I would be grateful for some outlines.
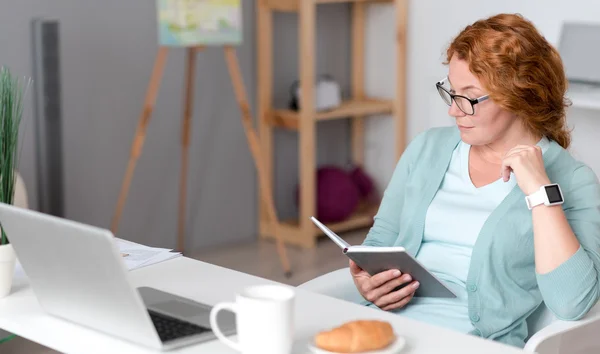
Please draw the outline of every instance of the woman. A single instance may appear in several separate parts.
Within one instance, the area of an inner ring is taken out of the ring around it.
[[[528,335],[525,319],[543,302],[559,319],[578,320],[595,304],[599,296],[600,244],[600,186],[592,169],[574,159],[565,149],[571,144],[565,117],[567,83],[559,54],[540,34],[531,23],[518,15],[503,14],[476,22],[462,31],[447,49],[448,77],[436,84],[438,90],[456,121],[456,127],[436,128],[422,133],[413,140],[404,153],[385,192],[373,226],[363,244],[374,246],[403,246],[458,295],[456,299],[412,298],[419,284],[407,274],[392,270],[370,276],[351,261],[351,272],[358,290],[371,305],[409,317],[522,347]],[[396,291],[391,291],[402,284],[409,284]]]

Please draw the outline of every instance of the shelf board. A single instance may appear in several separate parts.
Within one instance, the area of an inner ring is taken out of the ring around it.
[[[363,116],[377,114],[391,113],[393,108],[393,101],[389,100],[366,99],[364,100],[351,100],[343,102],[340,106],[334,109],[315,113],[315,120],[319,121],[339,119],[355,116]],[[270,124],[277,127],[296,130],[299,129],[299,120],[300,112],[291,110],[274,110],[268,119]]]
[[[377,212],[378,209],[378,205],[363,204],[359,206],[353,214],[345,220],[337,223],[327,223],[327,227],[336,233],[340,233],[360,228],[371,226],[373,223],[373,218]],[[294,228],[298,228],[299,224],[297,219],[283,221],[282,224]],[[324,235],[322,231],[318,227],[314,226],[314,231],[316,235]]]
[[[306,234],[301,231],[298,219],[289,219],[280,222],[280,229],[282,241],[289,245],[298,246],[304,248],[313,248],[316,244],[316,237],[325,235],[318,227],[314,226],[311,234]],[[378,205],[361,204],[357,209],[358,210],[345,220],[337,223],[327,223],[326,226],[336,233],[341,233],[352,230],[369,227],[373,225],[373,219],[376,214],[378,209]],[[276,240],[270,232],[265,230],[264,234],[261,232],[264,238]],[[271,223],[265,223],[265,229],[271,230]]]
[[[327,225],[329,229],[336,233],[340,233],[360,228],[364,228],[372,226],[373,222],[373,218],[377,212],[379,206],[373,205],[367,205],[362,207],[346,220],[336,223],[329,224]],[[317,235],[325,235],[320,229],[315,226],[315,230],[317,231]]]
[[[294,12],[298,11],[299,7],[298,5],[300,0],[263,0],[265,5],[271,9],[275,11]],[[358,2],[367,3],[380,3],[391,2],[394,0],[314,0],[316,4],[324,4],[347,3],[360,3]]]

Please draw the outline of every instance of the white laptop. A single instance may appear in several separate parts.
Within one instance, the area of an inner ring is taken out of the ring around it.
[[[160,350],[167,350],[210,340],[216,338],[210,328],[209,317],[211,306],[146,287],[136,289],[128,282],[128,273],[111,231],[40,213],[0,203],[0,224],[4,229],[28,278],[33,291],[43,309],[49,314],[89,328],[145,346]],[[233,334],[235,330],[235,315],[229,311],[219,315],[220,328],[225,327],[226,334]]]

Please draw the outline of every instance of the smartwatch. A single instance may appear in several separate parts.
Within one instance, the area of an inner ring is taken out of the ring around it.
[[[541,186],[539,190],[535,192],[530,195],[525,197],[526,203],[530,211],[535,206],[543,204],[547,206],[559,205],[564,203],[564,198],[561,190],[559,184],[553,183],[555,184],[550,184]]]

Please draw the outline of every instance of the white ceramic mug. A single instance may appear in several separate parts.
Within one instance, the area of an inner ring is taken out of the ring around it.
[[[261,285],[246,288],[236,295],[235,303],[226,302],[215,305],[210,314],[210,325],[216,336],[223,342],[234,349],[244,354],[286,354],[291,353],[293,345],[294,319],[294,304],[295,292],[290,288],[277,285]],[[236,314],[236,322],[238,343],[223,335],[218,327],[217,320],[218,312],[224,309],[230,310]]]

